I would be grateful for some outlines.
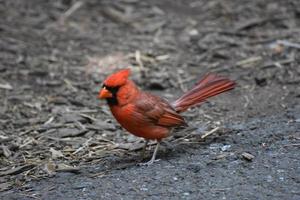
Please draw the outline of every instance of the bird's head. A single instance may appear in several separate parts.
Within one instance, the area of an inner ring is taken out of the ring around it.
[[[105,81],[104,80],[102,88],[99,92],[98,98],[101,99],[105,99],[107,100],[109,104],[117,104],[118,102],[117,97],[117,93],[121,87],[125,85],[127,82],[128,78],[130,74],[130,69],[123,69],[107,77]]]

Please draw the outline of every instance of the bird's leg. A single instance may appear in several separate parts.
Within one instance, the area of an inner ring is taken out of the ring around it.
[[[159,141],[158,139],[157,144],[153,153],[151,160],[145,163],[141,163],[138,165],[143,165],[141,166],[146,165],[150,165],[154,163],[155,161],[159,161],[155,159],[156,157],[156,155],[158,151],[160,144],[160,139]]]
[[[156,155],[160,145],[160,141],[157,141],[157,144],[154,151],[151,159],[148,163],[149,164],[151,164],[155,161]]]
[[[157,153],[160,145],[160,141],[157,141],[157,144],[153,153],[151,160],[146,163],[142,164],[145,165],[150,165],[154,163],[154,162],[158,160],[155,160],[156,156]]]
[[[149,142],[150,141],[146,139],[144,143],[144,144],[141,154],[141,159],[144,159],[146,149]]]

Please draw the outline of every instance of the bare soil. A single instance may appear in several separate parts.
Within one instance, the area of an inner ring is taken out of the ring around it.
[[[250,1],[230,0],[219,1],[189,0],[142,1],[134,0],[101,1],[95,0],[78,1],[72,0],[49,1],[27,0],[2,0],[0,7],[0,199],[7,199],[273,199],[300,199],[300,152],[300,0],[254,0]],[[141,160],[140,155],[144,141],[127,133],[116,123],[105,104],[96,99],[104,77],[118,69],[130,66],[133,72],[132,79],[143,89],[173,100],[190,87],[204,74],[211,72],[235,79],[238,85],[236,89],[215,98],[183,114],[189,123],[189,128],[177,130],[166,140],[158,154],[159,161],[150,166],[139,166],[138,163],[147,161],[151,156],[155,142],[150,144],[145,158]]]

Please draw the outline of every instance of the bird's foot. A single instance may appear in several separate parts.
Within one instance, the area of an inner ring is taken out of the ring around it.
[[[145,163],[140,163],[137,165],[142,166],[149,166],[156,162],[160,161],[160,159],[156,159],[156,160],[151,159],[151,160]]]
[[[147,166],[151,165],[155,162],[159,161],[159,159],[156,160],[156,158],[155,160],[156,156],[160,143],[161,142],[158,142],[155,148],[154,152],[150,161],[146,163],[142,163],[138,165],[142,166],[140,165],[145,166],[146,165]]]

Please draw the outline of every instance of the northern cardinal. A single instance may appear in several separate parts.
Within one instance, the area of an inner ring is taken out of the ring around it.
[[[134,82],[128,79],[130,73],[130,69],[123,69],[111,75],[103,82],[103,86],[99,93],[98,98],[106,100],[114,117],[126,130],[136,136],[145,138],[146,140],[144,150],[149,140],[157,140],[157,144],[151,159],[147,164],[152,164],[155,160],[160,141],[164,138],[169,136],[172,128],[187,125],[184,119],[180,114],[189,108],[203,102],[208,98],[232,89],[235,87],[235,82],[223,77],[212,74],[208,74],[199,81],[196,84],[193,88],[184,94],[175,101],[171,103],[162,98],[149,93],[141,91]]]

